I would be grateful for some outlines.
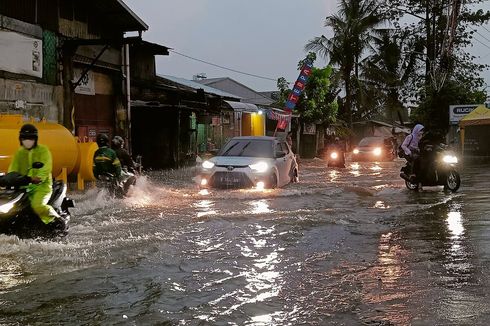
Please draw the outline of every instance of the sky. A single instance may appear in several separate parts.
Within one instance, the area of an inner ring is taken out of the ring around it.
[[[332,33],[324,26],[325,18],[337,11],[337,3],[333,0],[184,0],[175,1],[154,0],[123,0],[149,26],[149,30],[143,33],[143,40],[164,45],[184,55],[239,71],[268,78],[273,80],[258,78],[223,69],[187,58],[174,52],[168,56],[157,56],[157,73],[190,79],[195,75],[203,73],[209,78],[229,77],[257,91],[266,91],[277,90],[276,83],[277,78],[283,77],[293,82],[298,78],[297,62],[305,57],[304,45],[311,39],[322,34],[328,37]],[[490,64],[490,25],[486,25],[478,29],[473,46],[469,51],[480,57],[477,62]],[[485,71],[482,75],[490,86],[490,71]],[[319,58],[314,65],[323,66],[327,63]],[[482,5],[485,10],[490,10],[490,0]]]

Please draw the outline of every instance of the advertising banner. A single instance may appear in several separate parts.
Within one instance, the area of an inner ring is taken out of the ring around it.
[[[29,75],[35,77],[42,78],[43,74],[43,47],[42,40],[37,39],[13,32],[0,30],[0,70],[7,71],[13,73]]]
[[[480,105],[478,104],[474,104],[476,105],[471,104],[473,105],[450,105],[449,110],[449,120],[451,125],[457,125],[462,118],[466,115],[470,113]]]

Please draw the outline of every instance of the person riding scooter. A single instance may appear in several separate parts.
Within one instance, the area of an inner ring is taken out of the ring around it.
[[[119,136],[115,136],[112,141],[112,148],[116,153],[116,154],[120,161],[123,170],[126,170],[131,173],[136,173],[136,167],[134,162],[128,152],[124,147],[124,142],[123,138]]]
[[[330,145],[328,147],[328,166],[343,167],[345,167],[345,147],[346,149],[345,143],[341,141],[339,137],[335,137],[335,138],[334,142]]]
[[[30,182],[26,187],[29,199],[32,209],[46,225],[52,223],[63,222],[63,220],[57,212],[51,206],[47,204],[51,196],[53,190],[52,171],[52,158],[51,153],[47,146],[38,144],[38,130],[33,124],[24,124],[21,128],[19,134],[20,147],[15,154],[8,169],[8,173],[16,172],[28,178]]]
[[[420,152],[419,147],[419,142],[423,135],[424,131],[424,126],[418,123],[413,129],[411,134],[406,137],[401,146],[404,154],[404,158],[410,163],[410,169],[408,177],[413,179],[419,171],[419,164],[420,166],[419,156]]]
[[[117,179],[121,178],[121,164],[119,159],[115,151],[109,147],[109,137],[105,134],[101,133],[97,135],[96,141],[99,148],[94,154],[93,163],[93,171],[94,175],[98,180],[103,175],[110,175]]]

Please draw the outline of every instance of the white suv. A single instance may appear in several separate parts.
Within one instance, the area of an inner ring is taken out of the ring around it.
[[[298,181],[298,166],[295,157],[286,141],[274,137],[258,136],[246,136],[244,137],[235,137],[228,141],[226,144],[215,157],[203,162],[200,174],[200,186],[205,187],[228,188],[272,188],[281,187],[289,183]]]

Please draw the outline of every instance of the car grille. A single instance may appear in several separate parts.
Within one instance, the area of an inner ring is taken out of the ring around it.
[[[213,186],[219,188],[249,188],[253,186],[252,181],[248,178],[246,174],[242,172],[216,172],[212,177],[210,181]]]

